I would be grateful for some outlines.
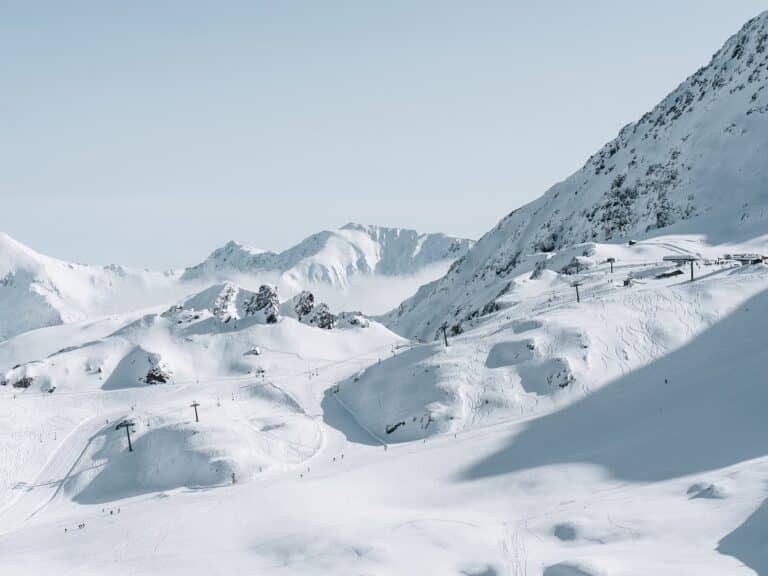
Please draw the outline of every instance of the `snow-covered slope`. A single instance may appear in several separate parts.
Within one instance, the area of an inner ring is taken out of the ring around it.
[[[598,576],[690,573],[704,576],[764,574],[765,479],[768,472],[762,330],[768,306],[768,266],[701,262],[692,284],[661,256],[696,244],[696,238],[673,236],[628,247],[596,243],[592,256],[582,256],[583,300],[578,304],[567,277],[545,270],[536,279],[523,278],[509,298],[521,302],[494,312],[482,327],[450,339],[450,348],[404,341],[379,325],[328,331],[285,317],[272,324],[247,312],[248,294],[228,283],[199,294],[162,313],[92,324],[56,326],[19,336],[20,346],[0,346],[0,363],[10,364],[25,349],[38,358],[6,373],[13,381],[23,373],[36,377],[29,388],[0,387],[0,570],[16,574],[207,574],[211,572],[277,574],[526,574]],[[133,453],[118,422],[132,420]],[[60,342],[77,341],[84,342],[44,358]],[[157,366],[170,377],[166,383],[146,376]],[[404,422],[387,434],[392,415]],[[636,281],[628,288],[620,281],[631,272]],[[606,256],[619,259],[612,277]],[[703,246],[706,257],[720,249]]]
[[[244,275],[274,274],[299,286],[321,282],[345,288],[354,276],[375,274],[385,276],[412,275],[437,264],[449,263],[464,255],[472,244],[470,240],[451,237],[441,234],[420,234],[413,230],[362,225],[350,223],[337,230],[319,232],[281,253],[265,251],[231,242],[213,252],[204,262],[185,271],[182,277],[186,281],[206,278],[219,280],[236,279]]]
[[[689,236],[666,236],[628,246],[595,243],[555,252],[548,261],[555,270],[520,266],[510,278],[510,286],[476,328],[457,335],[448,330],[449,348],[445,348],[442,340],[418,344],[339,385],[338,396],[366,427],[392,442],[466,430],[557,410],[673,352],[735,312],[752,297],[768,290],[768,266],[761,264],[747,265],[720,259],[729,248],[709,246]],[[695,282],[689,280],[689,266],[663,260],[665,256],[698,252],[704,259],[694,264]],[[576,294],[573,283],[579,283],[579,301]],[[768,253],[768,240],[761,247]],[[613,274],[609,258],[614,259]]]
[[[546,192],[541,198],[512,212],[477,242],[464,258],[458,260],[445,277],[425,287],[388,316],[387,324],[403,334],[433,338],[442,322],[461,328],[492,308],[498,294],[505,291],[509,281],[534,253],[543,261],[548,253],[586,241],[624,241],[674,233],[701,234],[709,244],[747,240],[768,233],[768,96],[768,11],[750,21],[715,54],[710,63],[685,81],[649,113],[621,130],[617,138],[604,146],[579,171]]]
[[[158,304],[177,292],[177,274],[172,272],[164,273],[131,269],[113,265],[101,267],[69,263],[39,254],[0,232],[0,340],[37,328],[82,320],[91,317]]]
[[[252,293],[228,282],[208,288],[160,313],[126,315],[120,319],[109,318],[90,324],[73,324],[37,330],[17,337],[24,346],[14,346],[14,338],[0,345],[0,396],[4,405],[0,453],[6,455],[0,469],[0,508],[12,496],[10,480],[43,464],[54,444],[24,445],[29,430],[45,424],[81,439],[86,431],[92,438],[77,460],[81,469],[63,482],[61,489],[71,498],[84,503],[103,502],[128,495],[186,486],[208,486],[230,481],[233,472],[242,481],[281,467],[292,467],[312,456],[321,446],[322,434],[309,409],[317,413],[323,394],[308,384],[320,370],[353,370],[366,355],[382,353],[403,340],[377,323],[320,327],[280,315],[274,287]],[[147,471],[127,470],[121,434],[112,434],[110,422],[118,417],[135,421],[134,440]],[[187,405],[193,398],[200,402],[208,425],[199,430],[190,425]],[[51,421],[40,401],[53,400],[60,415]],[[78,342],[59,349],[61,342]],[[27,406],[38,406],[31,415]],[[22,513],[33,512],[22,505]]]

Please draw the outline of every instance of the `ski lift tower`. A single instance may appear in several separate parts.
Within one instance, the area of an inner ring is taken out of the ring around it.
[[[194,409],[195,417],[195,422],[199,422],[198,409],[200,405],[195,399],[190,406]]]
[[[584,284],[583,280],[576,280],[571,283],[571,286],[575,288],[576,292],[577,303],[580,303],[580,296],[579,287],[583,285]]]
[[[690,281],[694,281],[694,262],[701,260],[699,257],[692,255],[671,255],[669,256],[664,256],[663,261],[669,262],[673,262],[682,265],[689,263],[690,265]]]
[[[133,451],[130,433],[131,429],[135,427],[135,422],[130,419],[126,419],[119,423],[114,429],[118,430],[125,427],[128,442],[129,452]]]

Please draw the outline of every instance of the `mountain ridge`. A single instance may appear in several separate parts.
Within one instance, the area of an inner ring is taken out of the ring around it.
[[[262,284],[276,284],[288,298],[308,288],[322,288],[324,298],[347,289],[352,280],[382,275],[394,279],[411,275],[418,279],[426,270],[431,280],[444,272],[450,262],[461,256],[471,244],[470,240],[455,238],[441,234],[421,234],[412,230],[349,223],[337,231],[319,231],[284,252],[272,252],[232,241],[217,249],[204,262],[186,269],[163,272],[130,268],[112,264],[103,266],[71,263],[41,254],[0,231],[0,341],[27,331],[142,308],[167,305],[202,288],[230,280],[255,289]],[[413,293],[416,287],[410,280],[407,293],[393,292],[396,297]],[[334,304],[337,309],[344,303],[339,295]],[[364,290],[373,290],[376,286],[366,286]],[[397,301],[390,300],[387,309]]]
[[[715,53],[709,63],[685,80],[648,113],[621,129],[616,137],[591,156],[580,170],[548,189],[541,197],[509,213],[471,248],[465,257],[455,262],[445,277],[425,286],[385,318],[388,325],[402,334],[435,337],[438,326],[448,322],[458,330],[492,308],[497,295],[504,292],[508,278],[527,256],[546,261],[546,255],[567,247],[590,242],[624,242],[662,233],[702,234],[711,243],[751,239],[765,233],[768,216],[768,171],[764,168],[768,139],[768,10],[748,22]]]
[[[313,234],[282,252],[260,250],[233,240],[213,251],[202,263],[185,269],[181,280],[195,280],[205,277],[216,279],[231,279],[233,275],[260,272],[271,272],[286,275],[293,278],[302,277],[314,282],[347,285],[352,277],[359,274],[380,274],[384,275],[411,274],[431,264],[460,257],[472,244],[471,240],[449,236],[441,233],[420,233],[412,229],[367,225],[351,222],[335,230],[324,230]]]

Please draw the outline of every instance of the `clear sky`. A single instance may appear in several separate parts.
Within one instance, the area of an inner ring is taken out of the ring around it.
[[[42,252],[74,261],[164,267],[194,264],[230,238],[264,248],[283,249],[313,232],[355,221],[478,237],[509,211],[537,196],[575,170],[625,124],[638,118],[709,58],[747,19],[768,8],[768,0],[598,0],[272,1],[0,1],[0,229]]]

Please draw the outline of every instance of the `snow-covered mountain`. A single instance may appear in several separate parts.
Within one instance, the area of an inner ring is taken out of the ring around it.
[[[216,250],[204,262],[185,270],[182,279],[187,280],[213,279],[218,280],[235,279],[244,275],[275,274],[299,286],[309,283],[324,283],[345,288],[355,276],[375,274],[385,276],[412,275],[432,266],[454,261],[465,254],[473,244],[471,240],[452,237],[437,233],[421,234],[413,230],[364,225],[350,223],[337,230],[323,231],[312,235],[293,247],[279,253],[252,248],[233,241]]]
[[[360,314],[334,314],[323,289],[348,304],[355,285],[371,297],[437,266],[450,266],[452,241],[419,239],[419,234],[356,226],[319,234],[280,255],[229,244],[193,270],[166,275],[68,264],[41,256],[5,237],[0,249],[0,325],[22,331],[42,321],[53,324],[0,341],[0,572],[11,574],[155,575],[226,574],[441,574],[520,576],[768,575],[768,448],[765,323],[768,313],[768,233],[765,153],[767,14],[748,23],[706,67],[589,161],[580,172],[506,218],[453,265],[450,271],[384,318],[411,340]],[[122,296],[133,292],[167,304],[78,322],[95,310],[127,305]]]
[[[94,266],[70,263],[40,254],[0,232],[0,340],[33,329],[82,320],[91,317],[153,305],[175,293],[178,276],[175,272],[162,273],[114,266]]]
[[[372,311],[379,312],[389,308],[416,290],[420,284],[441,276],[452,262],[466,253],[472,242],[439,234],[420,234],[411,230],[349,224],[340,230],[320,232],[281,254],[261,251],[232,242],[217,250],[201,264],[182,271],[157,272],[127,268],[115,265],[97,266],[70,263],[39,254],[4,234],[0,234],[0,341],[25,331],[153,306],[167,306],[184,295],[229,280],[255,290],[264,283],[276,284],[284,297],[288,298],[310,288],[336,309],[362,307],[367,303],[381,301]],[[358,283],[371,278],[382,278],[381,282]]]
[[[542,197],[508,214],[439,280],[420,289],[416,295],[387,317],[388,325],[403,334],[434,338],[437,328],[445,322],[461,331],[494,308],[497,297],[508,289],[509,281],[519,270],[536,264],[546,266],[545,260],[552,252],[581,243],[600,241],[622,242],[673,233],[699,234],[711,244],[746,240],[768,233],[768,93],[768,11],[750,21],[715,54],[708,65],[697,71],[641,119],[623,128],[615,139],[604,146],[576,173],[549,189]]]

